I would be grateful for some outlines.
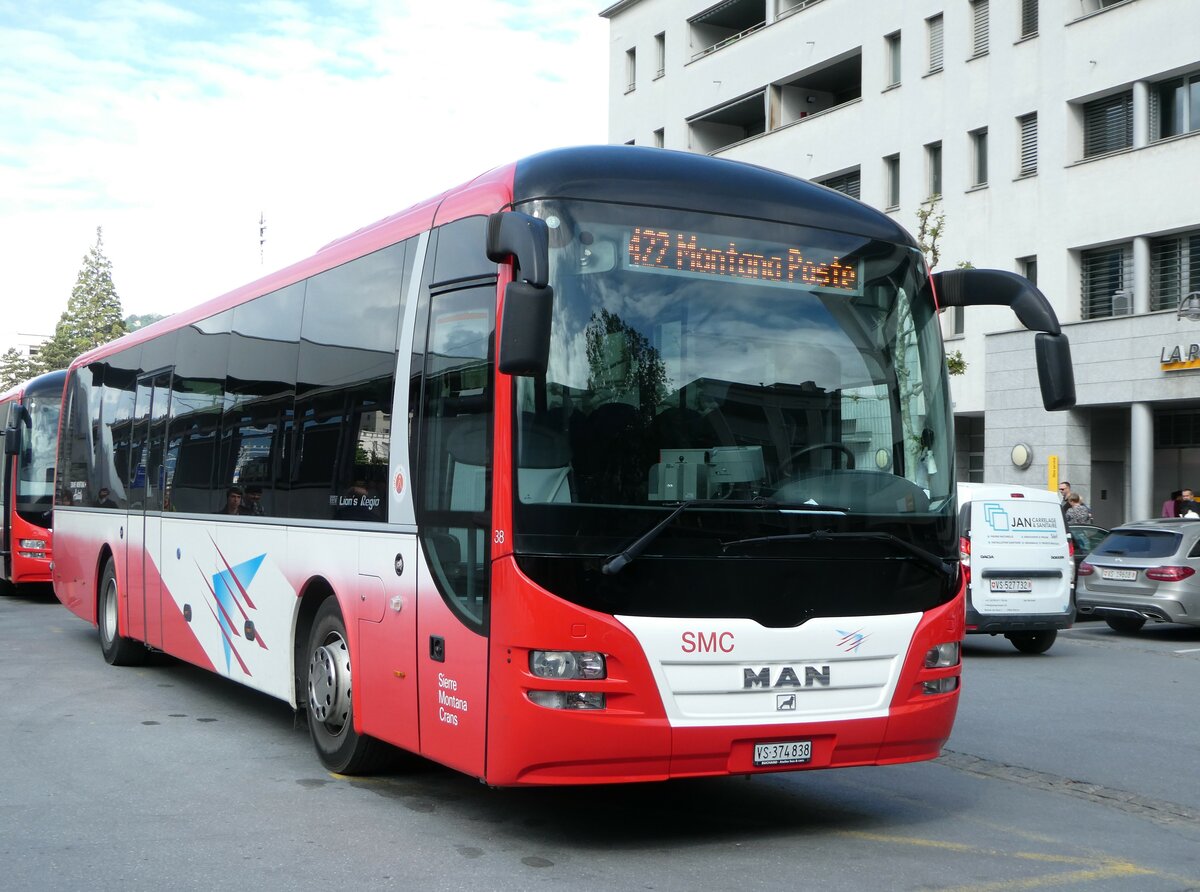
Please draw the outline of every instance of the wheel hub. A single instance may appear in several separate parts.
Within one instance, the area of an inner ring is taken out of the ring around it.
[[[308,702],[314,718],[333,729],[341,729],[349,717],[351,698],[351,679],[348,649],[344,640],[339,635],[332,635],[321,645],[316,648],[311,656],[308,675]]]

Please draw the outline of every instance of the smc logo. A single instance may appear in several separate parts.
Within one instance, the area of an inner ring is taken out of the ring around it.
[[[718,633],[714,632],[709,633],[688,631],[681,634],[681,649],[683,653],[714,653],[718,651],[725,653],[732,653],[735,646],[733,633],[727,631]]]

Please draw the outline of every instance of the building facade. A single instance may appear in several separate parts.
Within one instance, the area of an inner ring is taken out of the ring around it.
[[[610,22],[609,141],[702,152],[768,166],[844,191],[883,210],[915,234],[923,217],[944,269],[963,263],[1012,270],[1031,277],[1052,301],[1072,343],[1078,395],[1077,409],[1052,415],[1041,408],[1030,332],[1019,331],[1008,309],[975,307],[942,314],[947,351],[962,354],[967,370],[953,379],[960,479],[1044,486],[1069,479],[1104,526],[1155,514],[1173,489],[1200,486],[1200,47],[1200,6],[1168,0],[621,0],[601,13]]]

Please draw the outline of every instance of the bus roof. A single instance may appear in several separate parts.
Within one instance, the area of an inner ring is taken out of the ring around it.
[[[83,354],[72,363],[75,367],[206,318],[449,221],[476,214],[487,214],[539,198],[570,198],[672,208],[755,218],[825,229],[916,247],[912,237],[888,216],[841,193],[768,168],[687,152],[636,146],[588,146],[550,150],[486,172],[465,183],[327,244],[310,257]]]
[[[551,150],[517,162],[513,187],[514,203],[552,197],[615,202],[732,215],[833,230],[915,247],[912,237],[888,216],[844,194],[780,172],[755,165],[688,152],[636,146],[597,146]]]

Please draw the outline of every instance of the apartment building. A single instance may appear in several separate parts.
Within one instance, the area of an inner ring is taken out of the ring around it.
[[[1006,309],[974,307],[943,314],[947,352],[961,352],[967,370],[952,378],[961,479],[1046,486],[1055,473],[1081,491],[1103,525],[1155,514],[1172,489],[1200,486],[1200,41],[1200,3],[1162,0],[620,0],[600,13],[610,21],[609,141],[707,153],[776,168],[845,192],[879,208],[915,233],[921,211],[941,225],[939,269],[963,263],[1014,270],[1032,278],[1051,299],[1073,345],[1079,406],[1068,413],[1044,413],[1038,395],[1032,341]]]

